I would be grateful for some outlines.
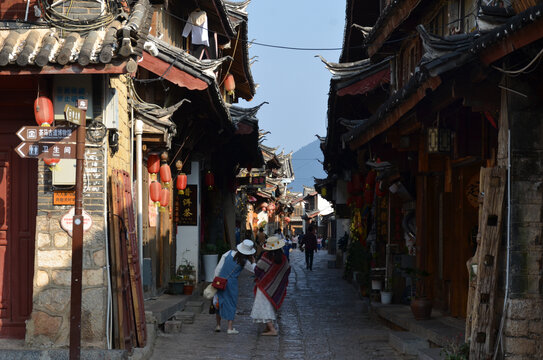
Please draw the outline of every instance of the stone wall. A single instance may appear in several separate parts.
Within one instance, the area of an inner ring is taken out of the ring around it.
[[[508,309],[504,326],[504,344],[506,356],[510,359],[543,359],[543,194],[543,108],[535,97],[524,98],[510,93],[508,97],[511,135],[511,226]],[[525,94],[537,94],[528,79],[517,78],[508,80],[507,88],[512,88]]]
[[[71,270],[71,255],[72,239],[60,225],[60,219],[72,206],[53,205],[52,171],[40,161],[38,180],[38,210],[36,226],[36,242],[33,299],[33,308],[31,319],[27,322],[26,341],[29,346],[46,347],[60,347],[69,345],[69,330]],[[82,344],[86,347],[104,347],[107,287],[104,210],[104,184],[103,149],[87,147],[86,152],[86,159],[84,179],[84,208],[90,215],[93,221],[91,229],[84,234],[83,253],[82,312]]]

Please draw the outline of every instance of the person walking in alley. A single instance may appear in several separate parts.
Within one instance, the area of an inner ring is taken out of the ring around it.
[[[257,260],[259,258],[262,252],[262,247],[265,243],[267,238],[266,234],[264,233],[264,229],[261,227],[258,232],[257,236],[256,237],[256,247],[257,251],[256,256]]]
[[[256,265],[255,270],[255,298],[252,310],[251,317],[255,323],[266,323],[266,330],[261,334],[264,336],[277,336],[277,331],[273,323],[276,319],[276,312],[281,306],[286,295],[286,291],[288,284],[288,277],[290,273],[290,266],[288,261],[282,250],[285,245],[285,241],[277,236],[269,237],[263,247],[264,253]]]
[[[216,313],[216,324],[215,332],[221,332],[221,318],[225,318],[228,322],[227,334],[236,334],[240,333],[233,327],[233,322],[236,312],[238,296],[238,277],[242,270],[245,269],[254,274],[255,265],[253,255],[256,251],[253,245],[253,240],[246,239],[237,245],[237,251],[231,250],[223,254],[215,270],[215,276],[219,276],[227,279],[226,288],[217,292],[213,300],[213,304],[218,310]]]
[[[314,253],[317,251],[317,246],[316,229],[313,224],[308,227],[308,232],[304,236],[300,244],[300,249],[305,250],[306,268],[312,271]]]

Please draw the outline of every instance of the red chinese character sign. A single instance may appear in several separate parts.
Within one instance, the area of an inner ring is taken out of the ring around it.
[[[197,213],[198,198],[197,189],[197,185],[187,185],[185,189],[183,194],[178,195],[176,199],[176,214],[175,218],[176,218],[177,225],[184,226],[195,226],[198,224]]]

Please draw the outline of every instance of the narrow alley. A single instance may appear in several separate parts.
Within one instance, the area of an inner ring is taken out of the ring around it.
[[[328,261],[333,258],[324,251],[316,253],[313,271],[305,270],[305,254],[295,249],[290,256],[292,270],[286,299],[280,311],[278,321],[279,337],[263,337],[258,335],[264,325],[251,323],[250,315],[253,300],[252,289],[252,276],[244,271],[240,277],[240,290],[237,315],[233,326],[240,332],[236,335],[226,335],[226,323],[222,324],[223,332],[214,333],[215,316],[207,314],[207,306],[204,313],[196,315],[194,324],[183,324],[181,333],[175,334],[160,333],[157,338],[151,359],[309,359],[412,359],[398,353],[388,345],[388,329],[372,320],[362,310],[363,305],[354,288],[342,278],[342,269],[327,269]]]

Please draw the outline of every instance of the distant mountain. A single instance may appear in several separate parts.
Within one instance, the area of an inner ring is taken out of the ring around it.
[[[292,154],[292,160],[295,180],[288,185],[288,189],[293,192],[303,192],[303,185],[313,187],[314,185],[314,177],[319,178],[323,178],[327,176],[323,169],[322,164],[318,162],[318,160],[323,161],[323,155],[320,146],[320,140],[316,140],[304,146]]]

